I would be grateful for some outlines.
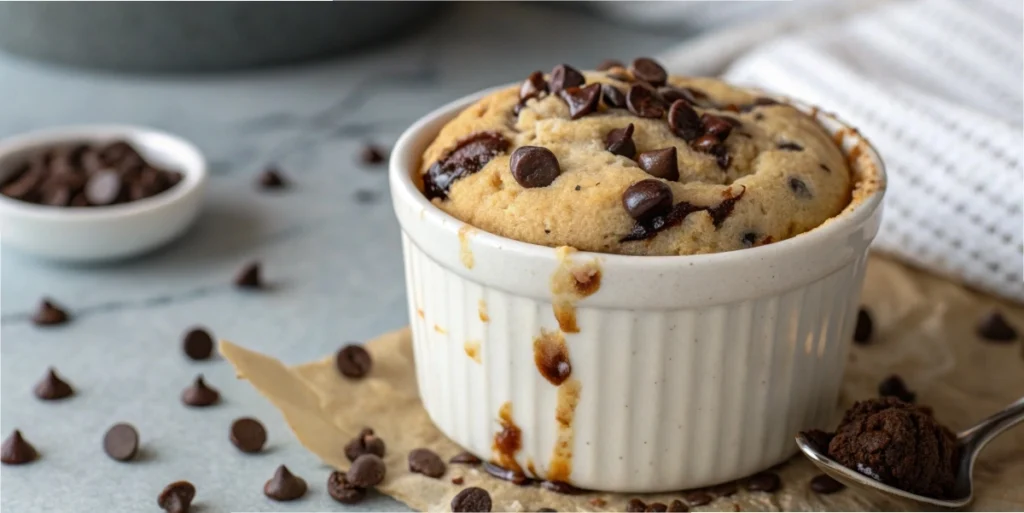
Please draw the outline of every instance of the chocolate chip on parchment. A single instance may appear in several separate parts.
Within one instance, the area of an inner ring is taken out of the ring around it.
[[[370,428],[364,428],[357,436],[347,443],[344,449],[347,458],[352,461],[364,454],[374,454],[380,457],[384,456],[386,447],[384,441],[375,435],[374,430]]]
[[[448,190],[455,181],[475,173],[484,167],[493,157],[507,150],[509,142],[498,132],[479,132],[459,141],[454,150],[443,158],[433,164],[423,176],[424,184],[424,192],[428,199],[441,198],[447,198]]]
[[[350,344],[343,347],[336,355],[336,366],[340,373],[347,377],[356,379],[364,377],[370,370],[372,366],[372,359],[369,353],[362,346],[355,344]]]
[[[125,462],[134,458],[137,454],[139,442],[139,436],[137,431],[132,425],[125,423],[118,423],[109,428],[104,437],[103,442],[103,447],[106,454],[114,460]]]
[[[680,176],[678,167],[677,150],[673,145],[669,147],[661,149],[653,150],[639,154],[636,159],[639,166],[647,173],[655,177],[671,181],[678,181]]]
[[[355,504],[360,502],[366,498],[366,489],[358,487],[348,482],[345,473],[334,471],[329,476],[327,483],[327,490],[329,495],[335,500],[340,503],[347,504]]]
[[[379,164],[386,161],[386,151],[375,144],[369,143],[365,143],[360,153],[361,160],[364,164],[373,165]]]
[[[213,338],[205,328],[201,327],[194,327],[185,334],[182,341],[182,349],[186,356],[193,360],[203,360],[207,359],[212,355],[214,344]]]
[[[411,472],[423,474],[428,477],[439,478],[445,474],[446,466],[442,459],[434,452],[425,448],[419,448],[411,451],[408,456],[408,467]]]
[[[672,209],[673,196],[671,188],[662,181],[654,179],[645,179],[633,184],[624,191],[622,197],[622,203],[628,215],[636,220],[643,220],[666,213]]]
[[[561,64],[554,67],[551,73],[549,86],[551,93],[558,93],[567,88],[574,87],[578,87],[584,84],[586,80],[583,74],[574,68],[566,64]]]
[[[448,463],[457,464],[474,465],[478,465],[482,463],[482,460],[473,454],[464,450],[463,452],[457,454],[450,459]]]
[[[685,512],[689,511],[688,507],[680,500],[673,500],[668,506],[667,511],[672,512]]]
[[[531,98],[537,98],[548,91],[548,85],[541,71],[533,71],[523,83],[520,88],[519,97],[521,103]]]
[[[845,485],[825,474],[819,474],[810,480],[810,489],[816,493],[824,495],[836,493],[844,489]]]
[[[605,59],[597,66],[596,71],[606,71],[612,68],[624,68],[625,66],[623,62],[613,59]]]
[[[610,84],[601,84],[601,94],[604,104],[610,108],[627,108],[626,98],[623,92],[618,88]]]
[[[873,332],[873,322],[869,311],[865,308],[861,307],[858,312],[853,339],[857,344],[865,345],[869,343]]]
[[[1016,340],[1018,335],[1014,327],[1010,325],[1003,315],[998,310],[992,310],[984,316],[976,326],[976,331],[979,337],[992,342],[1010,342]]]
[[[262,288],[261,270],[261,266],[259,262],[252,262],[245,265],[237,274],[235,278],[234,283],[237,287],[245,289],[257,289]]]
[[[683,493],[683,499],[685,500],[689,507],[699,507],[708,504],[713,501],[713,497],[707,493],[700,490]]]
[[[788,183],[790,188],[797,197],[802,198],[808,199],[812,197],[812,195],[807,186],[805,182],[799,178],[795,177],[790,177]]]
[[[888,377],[881,382],[878,387],[878,393],[880,397],[895,397],[907,403],[914,403],[916,399],[916,394],[908,389],[905,383],[900,376],[893,374]]]
[[[353,461],[346,475],[348,482],[355,486],[363,488],[367,488],[375,486],[383,481],[386,473],[386,467],[381,457],[374,454],[363,454]]]
[[[723,141],[728,137],[732,130],[734,125],[730,121],[723,117],[716,116],[712,114],[705,113],[700,116],[700,120],[702,125],[703,131],[716,137],[719,141]]]
[[[264,493],[268,498],[278,501],[289,501],[297,499],[303,496],[307,490],[307,484],[303,478],[293,475],[285,465],[280,465],[276,470],[272,478],[265,483],[264,489]]]
[[[71,386],[57,375],[54,368],[50,367],[44,377],[35,386],[33,390],[35,396],[41,400],[49,401],[62,399],[73,395],[73,390]]]
[[[195,485],[187,481],[178,481],[170,484],[165,487],[158,496],[157,501],[159,507],[169,513],[188,513],[196,493]]]
[[[773,492],[779,489],[781,482],[780,477],[775,472],[761,472],[748,478],[746,485],[746,489],[750,491]]]
[[[605,139],[606,150],[613,154],[632,159],[636,156],[636,147],[632,137],[634,132],[634,125],[631,123],[624,128],[614,129],[608,132]]]
[[[91,205],[109,205],[115,203],[122,190],[122,183],[120,175],[115,170],[104,170],[93,174],[89,177],[84,190],[86,198]]]
[[[568,87],[560,91],[559,95],[568,105],[571,119],[576,120],[596,111],[601,98],[601,85],[596,83],[580,87]]]
[[[486,490],[478,487],[469,487],[460,491],[452,500],[450,505],[453,512],[457,513],[468,512],[490,512],[492,507],[492,503],[490,495]]]
[[[626,95],[626,103],[628,110],[639,117],[655,119],[659,119],[664,115],[665,111],[660,99],[656,97],[655,93],[647,84],[637,83],[631,85]]]
[[[643,512],[646,510],[647,506],[641,499],[637,498],[633,498],[628,501],[625,508],[625,512]]]
[[[20,430],[15,429],[11,435],[5,439],[0,447],[0,462],[9,465],[18,465],[30,463],[38,458],[38,453],[34,447],[27,441],[23,437]]]
[[[555,154],[546,148],[537,146],[522,146],[514,151],[511,156],[510,163],[511,174],[518,183],[525,188],[535,188],[548,186],[557,178],[560,173],[559,163]]]
[[[256,453],[261,451],[267,439],[267,432],[263,425],[256,419],[249,417],[243,417],[235,420],[230,427],[229,438],[231,442],[236,448],[245,453]]]
[[[220,396],[219,391],[210,387],[206,384],[202,374],[199,374],[191,385],[184,389],[181,394],[181,399],[184,404],[188,406],[199,407],[204,407],[216,404],[219,400]]]
[[[656,87],[665,85],[668,75],[665,69],[653,59],[645,57],[640,57],[633,61],[631,68],[634,77],[639,80],[642,80]]]
[[[647,512],[655,512],[660,513],[668,511],[668,507],[666,504],[658,502],[655,502],[648,504],[645,510]]]
[[[785,151],[802,151],[803,147],[797,143],[791,142],[781,142],[777,144],[777,149]]]
[[[528,477],[523,473],[508,469],[502,467],[488,462],[484,462],[482,468],[486,473],[498,479],[511,482],[519,486],[524,486],[533,484],[534,480]]]
[[[280,189],[287,186],[287,182],[277,168],[272,166],[267,168],[259,175],[258,184],[262,189]]]
[[[704,130],[700,117],[690,104],[685,100],[680,99],[673,102],[669,110],[668,117],[668,124],[674,133],[688,142],[693,142],[701,136]]]
[[[33,323],[38,326],[49,326],[62,324],[68,321],[69,317],[65,310],[49,298],[43,298],[36,312],[32,318]]]
[[[545,480],[540,482],[540,487],[553,492],[564,495],[577,495],[585,493],[587,491],[562,481],[557,481]]]

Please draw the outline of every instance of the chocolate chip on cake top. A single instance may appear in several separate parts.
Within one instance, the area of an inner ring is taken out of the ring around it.
[[[511,239],[551,246],[571,246],[580,250],[637,255],[682,255],[729,251],[777,242],[811,230],[840,213],[851,201],[853,182],[846,159],[830,135],[814,119],[794,107],[714,79],[671,76],[654,60],[640,57],[626,67],[611,62],[603,72],[582,72],[564,63],[547,73],[533,72],[520,84],[491,94],[473,104],[448,123],[424,153],[419,173],[425,195],[446,212],[473,226]]]

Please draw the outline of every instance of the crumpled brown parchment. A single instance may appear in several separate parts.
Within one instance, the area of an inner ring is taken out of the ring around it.
[[[521,487],[489,476],[478,467],[450,465],[444,478],[434,479],[408,472],[407,452],[420,446],[432,449],[446,460],[462,450],[433,426],[418,397],[409,329],[384,334],[365,345],[374,358],[374,367],[366,379],[346,380],[336,370],[333,357],[290,368],[275,359],[222,341],[221,352],[248,381],[280,410],[301,443],[331,466],[345,471],[349,465],[342,447],[364,427],[370,425],[387,444],[387,479],[377,489],[420,511],[447,511],[452,497],[465,486],[479,486],[491,492],[495,511],[533,511],[546,506],[561,511],[623,511],[629,498],[668,503],[682,494],[625,495],[597,493],[562,495],[535,487]],[[939,420],[958,432],[1024,395],[1024,356],[1022,343],[996,344],[980,340],[973,329],[978,318],[995,306],[1018,328],[1024,330],[1024,309],[874,255],[868,266],[863,301],[873,313],[876,334],[871,345],[853,347],[840,400],[845,408],[855,400],[875,396],[878,382],[892,373],[900,374],[917,395],[919,404],[932,405]],[[769,493],[741,491],[692,510],[722,511],[903,510],[913,506],[852,488],[832,495],[817,495],[808,489],[809,480],[819,472],[800,455],[776,469],[783,481],[780,491]],[[1024,510],[1024,425],[1008,431],[986,448],[975,468],[976,489],[973,511]],[[463,485],[453,485],[451,478],[463,477]]]

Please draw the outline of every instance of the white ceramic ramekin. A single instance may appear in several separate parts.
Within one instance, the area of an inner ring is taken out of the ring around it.
[[[55,207],[24,202],[0,195],[0,239],[5,247],[11,247],[50,260],[68,262],[93,262],[124,258],[140,254],[165,244],[185,231],[199,213],[207,175],[205,159],[194,145],[176,136],[142,127],[107,125],[91,125],[49,129],[16,136],[0,141],[0,181],[33,153],[50,146],[85,142],[100,143],[121,140],[129,142],[148,161],[183,174],[182,180],[172,188],[158,195],[132,202],[101,207],[77,208]]]
[[[432,420],[451,439],[483,458],[514,465],[543,478],[559,478],[587,489],[628,492],[670,491],[710,485],[743,477],[783,461],[795,453],[794,435],[801,430],[829,425],[834,419],[847,350],[855,322],[868,247],[879,226],[885,179],[881,161],[864,139],[826,114],[807,108],[842,144],[856,171],[872,175],[875,190],[823,226],[791,239],[751,249],[699,256],[645,257],[578,252],[566,254],[553,248],[519,242],[474,229],[433,206],[413,184],[422,153],[441,127],[487,91],[436,109],[405,132],[393,149],[390,178],[394,207],[402,229],[408,299],[420,394]],[[574,309],[578,333],[564,333],[572,377],[557,387],[540,374],[536,361],[535,339],[558,337],[560,323],[553,310]],[[598,292],[576,301],[552,293],[552,285],[578,269],[596,269],[601,273]],[[520,448],[510,455],[507,442],[512,424],[520,430]]]

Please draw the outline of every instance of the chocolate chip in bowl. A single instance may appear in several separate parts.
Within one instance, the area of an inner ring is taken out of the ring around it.
[[[14,136],[0,141],[0,222],[4,230],[3,245],[46,259],[71,262],[92,262],[125,258],[152,250],[183,234],[199,212],[206,176],[206,164],[201,154],[192,144],[176,136],[142,127],[94,125],[51,129]]]

